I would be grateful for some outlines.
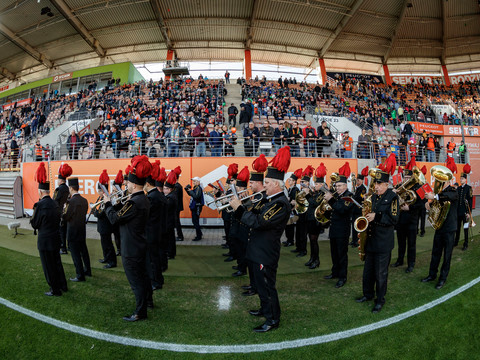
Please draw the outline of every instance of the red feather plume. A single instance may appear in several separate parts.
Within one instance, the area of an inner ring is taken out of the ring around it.
[[[106,169],[104,169],[99,178],[99,183],[103,185],[104,185],[108,184],[109,180],[109,177]]]
[[[315,171],[315,176],[318,178],[324,178],[327,174],[327,170],[323,162],[319,165]]]
[[[240,172],[237,176],[237,181],[248,182],[250,174],[248,168],[248,166],[245,166]]]
[[[228,179],[232,179],[232,177],[237,175],[238,171],[238,164],[234,163],[233,163],[231,164],[230,164],[227,171],[228,175]]]
[[[72,175],[73,171],[71,167],[66,163],[65,163],[61,165],[59,169],[59,175],[60,175],[65,178],[66,178]]]
[[[152,169],[150,175],[153,180],[157,179],[159,175],[160,171],[160,162],[161,161],[157,160],[152,164]]]
[[[145,155],[139,155],[134,157],[131,161],[134,175],[138,177],[139,178],[144,179],[148,177],[149,176],[152,169],[152,166],[148,159],[149,158]]]
[[[172,170],[175,172],[175,173],[177,177],[177,180],[178,178],[182,172],[181,168],[182,167],[178,166]]]
[[[362,169],[361,174],[362,175],[366,177],[367,175],[368,177],[369,172],[369,168],[367,165],[366,167]]]
[[[122,170],[118,170],[120,171],[118,172],[114,181],[117,184],[122,184],[123,182],[123,175]]]
[[[386,172],[391,175],[395,172],[397,165],[396,158],[395,154],[390,154],[390,155],[387,159],[384,164],[384,172]]]
[[[427,169],[425,165],[421,168],[421,172],[424,174],[422,175],[426,175],[427,171]]]
[[[45,183],[47,180],[47,175],[46,171],[45,164],[44,162],[41,162],[35,173],[35,181],[39,183]]]
[[[264,172],[266,171],[268,166],[268,162],[264,154],[261,154],[257,159],[256,158],[252,164],[252,168],[253,168],[255,172]]]
[[[464,165],[463,169],[463,173],[466,174],[470,174],[471,170],[471,167],[468,163]]]
[[[457,171],[457,167],[453,158],[454,157],[447,156],[446,167],[452,171],[452,173],[456,173]]]
[[[405,169],[410,170],[412,170],[416,165],[415,157],[412,156],[411,160],[406,164]]]
[[[130,165],[128,165],[125,170],[125,175],[126,175],[128,176],[132,170],[132,166]]]
[[[171,170],[166,179],[166,182],[170,184],[170,185],[174,185],[177,181],[177,176],[175,172],[175,171]]]
[[[312,176],[314,172],[314,168],[310,165],[309,165],[303,170],[302,177],[305,176],[310,177]]]
[[[339,175],[342,175],[348,178],[350,176],[351,172],[350,165],[349,167],[349,162],[346,162],[339,170]]]
[[[157,178],[156,177],[156,181],[161,182],[165,182],[167,178],[167,175],[164,167],[161,167],[159,170],[159,174]]]
[[[286,146],[280,149],[279,149],[277,153],[274,158],[270,161],[273,167],[282,172],[287,172],[290,165],[291,156],[290,151],[290,146]],[[312,173],[313,175],[313,171],[312,169]]]
[[[302,168],[295,170],[294,175],[297,179],[301,178],[303,170]]]

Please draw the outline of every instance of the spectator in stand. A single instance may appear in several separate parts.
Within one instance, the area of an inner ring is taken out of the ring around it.
[[[417,139],[416,141],[417,143],[418,149],[417,154],[416,161],[425,161],[425,157],[426,151],[427,141],[424,137],[420,135],[416,135]]]
[[[249,126],[250,118],[249,114],[248,114],[246,109],[245,106],[241,106],[240,116],[239,118],[239,122],[240,126],[242,123],[244,129]]]
[[[157,151],[153,144],[151,140],[147,140],[146,143],[146,150],[145,154],[150,158],[156,158],[157,156]]]
[[[230,84],[230,72],[229,74],[228,70],[226,70],[225,77],[225,82],[226,84]]]
[[[362,129],[361,136],[360,134],[358,138],[357,153],[357,158],[364,159],[370,158],[369,153],[369,141],[370,141],[366,133],[366,129]]]
[[[409,139],[411,137],[413,133],[413,129],[410,123],[406,121],[404,121],[405,125],[403,130]]]
[[[183,137],[183,132],[179,127],[179,122],[174,120],[173,124],[165,134],[168,157],[178,157],[179,155],[179,150],[180,138]]]
[[[228,129],[227,125],[223,125],[222,130],[222,135],[224,147],[224,156],[235,156],[235,153],[234,146],[236,143],[237,137],[235,133],[230,130],[232,129]]]
[[[316,155],[317,139],[318,139],[316,130],[312,127],[311,122],[312,121],[308,120],[306,122],[306,127],[302,130],[304,140],[304,144],[305,154],[306,157],[315,157]]]
[[[435,137],[435,161],[439,162],[440,160],[440,155],[442,147],[440,144],[438,137]]]
[[[208,142],[209,132],[206,126],[206,121],[203,119],[201,119],[199,124],[196,127],[193,132],[193,137],[195,138],[196,154],[197,157],[205,157],[206,155],[206,143]]]
[[[344,132],[343,139],[342,143],[344,152],[342,157],[347,158],[352,158],[353,156],[353,150],[352,152],[353,146],[353,139],[350,137],[349,132],[348,130]]]
[[[435,154],[436,142],[432,133],[430,133],[426,141],[427,159],[428,162],[435,162]]]
[[[43,154],[44,148],[41,146],[40,141],[41,140],[37,139],[34,147],[35,159],[36,162],[43,161]]]
[[[186,127],[183,131],[183,135],[180,140],[180,142],[181,148],[183,152],[183,156],[192,157],[194,156],[195,146],[195,138],[192,136],[190,128]]]
[[[120,152],[121,140],[121,133],[118,129],[117,125],[112,125],[111,130],[108,135],[107,138],[107,142],[110,144],[114,154],[115,158],[119,158]]]
[[[401,137],[398,142],[399,143],[400,151],[400,164],[402,165],[406,165],[407,155],[408,139],[405,132],[401,132]]]
[[[69,155],[69,159],[72,160],[78,159],[79,151],[80,147],[81,149],[80,139],[79,137],[74,130],[71,133],[71,134],[67,140],[67,148]]]
[[[222,135],[219,124],[214,125],[214,129],[210,132],[209,137],[209,142],[211,150],[211,155],[215,157],[218,157],[222,155],[222,150],[223,146],[222,141]]]
[[[455,144],[454,139],[453,136],[447,144],[446,149],[446,155],[453,158],[453,155],[455,151],[456,147],[456,142]]]
[[[280,122],[278,127],[274,130],[274,148],[276,154],[280,148],[286,145],[286,139],[288,138],[288,134],[289,134],[288,130],[284,128],[284,122]]]
[[[246,156],[256,156],[256,152],[258,148],[259,138],[259,129],[255,126],[253,122],[250,122],[243,132],[245,157]]]
[[[233,104],[235,103],[231,103],[231,105],[228,109],[228,116],[229,116],[228,120],[229,126],[232,125],[232,121],[233,123],[233,127],[236,127],[236,117],[238,113],[238,108]]]
[[[322,136],[320,141],[319,142],[321,146],[320,147],[322,155],[318,154],[319,157],[325,157],[329,158],[331,155],[333,151],[332,147],[335,140],[328,127],[327,127],[323,129],[323,136]]]
[[[294,121],[292,127],[289,131],[289,135],[288,144],[290,146],[291,154],[292,157],[299,157],[300,155],[300,144],[302,137],[302,133],[299,127],[298,121]]]
[[[458,148],[458,151],[459,161],[461,164],[465,164],[467,148],[466,145],[463,140],[462,140]]]
[[[267,119],[264,123],[264,126],[259,129],[260,134],[259,138],[260,144],[259,143],[260,148],[260,152],[266,156],[268,156],[272,147],[272,143],[274,135],[274,130],[270,125],[269,121]]]

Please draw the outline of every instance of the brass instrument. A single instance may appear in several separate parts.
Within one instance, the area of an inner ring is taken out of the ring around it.
[[[396,190],[396,192],[399,197],[399,205],[401,206],[405,204],[409,205],[413,205],[416,201],[417,197],[415,193],[412,189],[417,183],[420,186],[424,185],[426,181],[425,177],[419,168],[416,165],[412,170],[412,175],[410,179],[402,183]]]
[[[263,195],[266,190],[266,189],[260,191],[247,196],[241,197],[239,197],[239,199],[242,203],[250,199],[251,203],[255,204],[263,199]],[[217,208],[218,211],[226,210],[228,212],[233,212],[233,207],[232,209],[230,205],[231,204],[227,203],[223,205],[218,207]],[[238,193],[239,195],[245,192],[247,190],[245,190]]]
[[[307,211],[309,204],[308,200],[306,198],[306,192],[304,191],[299,191],[301,192],[297,192],[295,199],[296,204],[295,205],[295,211],[299,214],[303,214]]]
[[[209,206],[213,204],[218,208],[224,205],[228,205],[228,204],[236,195],[237,194],[231,193],[230,193],[217,198],[216,199],[215,196],[211,196],[215,199],[206,203],[206,206]],[[238,192],[237,195],[243,194],[249,190],[247,189]]]
[[[316,219],[320,224],[325,225],[329,223],[332,209],[327,200],[323,198],[322,200],[315,210],[314,214]],[[334,187],[336,182],[340,181],[340,177],[338,173],[335,172],[330,175],[331,184],[330,185],[330,191],[324,187],[320,188],[320,191],[324,193],[324,194],[329,193],[336,198],[337,192]]]
[[[447,201],[442,204],[434,198],[430,204],[430,209],[428,219],[434,229],[437,230],[441,228],[448,214],[450,207],[451,203]],[[430,171],[431,175],[434,179],[434,192],[436,196],[441,193],[446,182],[451,180],[453,178],[453,174],[450,169],[441,165],[437,165],[432,167]]]
[[[369,222],[366,217],[367,214],[371,213],[372,209],[372,196],[374,193],[375,182],[374,182],[377,172],[381,170],[377,168],[373,168],[369,170],[370,181],[369,188],[362,205],[362,215],[355,220],[354,225],[354,229],[358,232],[359,244],[359,254],[361,261],[365,261],[365,249],[367,237],[366,231],[369,225]]]

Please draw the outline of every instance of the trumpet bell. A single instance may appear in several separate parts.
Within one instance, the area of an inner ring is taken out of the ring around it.
[[[355,220],[354,224],[354,228],[356,232],[361,233],[365,231],[368,227],[369,222],[368,221],[366,217],[362,216],[361,216]]]

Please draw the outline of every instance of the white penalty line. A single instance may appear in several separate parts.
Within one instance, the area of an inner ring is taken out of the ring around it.
[[[247,353],[273,351],[296,348],[326,343],[348,338],[389,326],[430,309],[448,300],[472,287],[480,282],[480,277],[477,278],[455,290],[439,298],[421,306],[390,318],[367,325],[348,330],[315,337],[272,343],[244,345],[201,345],[179,344],[144,340],[110,334],[85,328],[49,317],[25,308],[0,297],[0,303],[9,308],[40,321],[71,332],[96,339],[118,344],[132,346],[149,349],[170,351],[175,352],[208,353]]]

